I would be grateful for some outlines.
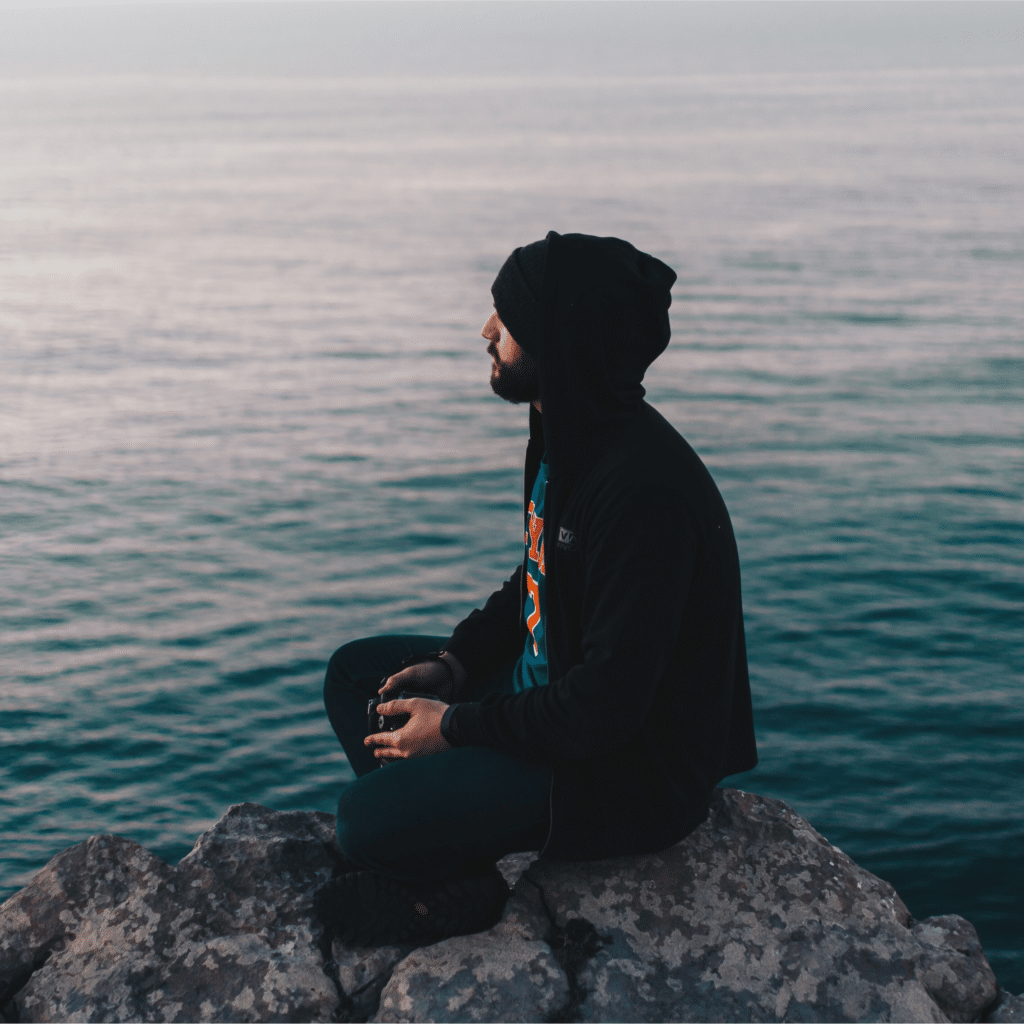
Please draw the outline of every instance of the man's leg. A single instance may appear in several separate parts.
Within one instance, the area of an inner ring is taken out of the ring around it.
[[[404,657],[437,649],[444,637],[385,636],[349,643],[332,657],[325,682],[325,701],[330,719],[358,776],[345,787],[338,804],[337,835],[348,862],[364,870],[351,870],[321,887],[313,900],[318,919],[344,941],[367,944],[437,941],[444,937],[482,931],[498,922],[510,891],[494,863],[507,853],[541,849],[549,829],[550,766],[484,747],[457,747],[432,755],[380,765],[364,745],[367,699],[375,694],[383,677],[396,671]],[[477,700],[489,691],[512,692],[512,661],[485,677],[468,681],[459,699]]]
[[[353,862],[403,881],[444,880],[483,870],[507,853],[540,849],[547,837],[551,766],[486,747],[458,747],[431,756],[396,761],[381,767],[363,741],[366,734],[366,702],[377,690],[383,677],[396,671],[404,657],[438,649],[446,637],[384,636],[348,643],[332,656],[325,686],[325,702],[330,720],[358,776],[342,793],[338,807],[338,839],[344,853]],[[512,693],[512,661],[483,678],[469,680],[460,700],[476,700],[491,691]]]
[[[394,762],[346,787],[338,804],[338,838],[343,852],[351,861],[394,878],[409,882],[446,880],[484,871],[509,852],[539,850],[546,840],[549,824],[550,766],[484,747],[460,747],[425,757]]]

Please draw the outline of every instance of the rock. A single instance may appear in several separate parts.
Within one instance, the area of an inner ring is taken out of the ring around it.
[[[408,945],[373,947],[360,947],[348,946],[336,940],[332,943],[332,955],[325,968],[336,980],[339,990],[345,997],[342,1019],[353,1021],[366,1021],[377,1009],[382,988],[390,977],[395,966],[417,947]]]
[[[19,1020],[139,1021],[330,1020],[339,1000],[336,986],[325,973],[310,918],[312,889],[332,874],[333,817],[325,814],[279,813],[245,803],[234,807],[198,841],[192,852],[174,869],[135,843],[117,836],[96,836],[57,855],[31,883],[0,907],[0,1006],[13,996]]]
[[[419,947],[358,948],[326,940],[311,919],[311,892],[333,874],[340,859],[330,814],[276,812],[250,804],[233,806],[175,868],[120,836],[97,836],[59,854],[23,889],[0,907],[0,1007],[7,1020],[146,1021],[483,1021],[896,1020],[915,1021],[1020,1020],[1020,997],[1000,994],[971,924],[952,915],[915,922],[891,886],[860,868],[780,801],[724,789],[717,794],[709,820],[682,843],[657,854],[574,864],[513,853],[498,865],[514,890],[499,924],[485,932]]]
[[[1000,987],[996,1000],[981,1019],[986,1024],[1024,1024],[1024,994],[1014,996],[1004,990]]]
[[[494,1020],[671,1021],[733,1020],[738,1021],[973,1021],[996,996],[996,982],[970,923],[953,915],[916,923],[890,885],[860,868],[782,802],[727,789],[718,793],[709,820],[687,839],[660,854],[575,864],[537,859],[520,878],[500,924],[486,934],[440,942],[401,961],[383,991],[376,1021]],[[551,1010],[544,944],[562,967],[568,983],[568,1000]],[[505,972],[504,985],[491,995],[497,970]]]
[[[998,986],[994,992],[994,976],[982,949],[975,928],[956,914],[929,918],[913,925],[912,932],[925,951],[919,962],[918,972],[921,982],[952,1021],[972,1021],[997,996]]]
[[[570,1001],[570,980],[547,939],[552,923],[537,889],[520,878],[500,922],[487,932],[452,938],[417,950],[400,962],[382,991],[375,1021],[538,1021],[562,1019],[557,1012]]]

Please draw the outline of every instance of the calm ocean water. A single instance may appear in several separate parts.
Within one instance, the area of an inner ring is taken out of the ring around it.
[[[916,916],[957,912],[974,922],[1004,987],[1024,991],[1021,783],[1024,697],[1024,69],[589,80],[61,79],[0,82],[0,623],[3,631],[0,898],[11,894],[58,851],[99,831],[128,835],[173,862],[234,802],[330,811],[351,774],[321,709],[324,663],[342,641],[387,630],[444,633],[488,594],[518,560],[525,412],[492,396],[480,326],[490,310],[489,284],[508,251],[553,229],[624,236],[674,266],[673,344],[648,374],[648,396],[707,461],[730,508],[739,544],[761,766],[731,783],[786,800],[861,864],[893,882]]]

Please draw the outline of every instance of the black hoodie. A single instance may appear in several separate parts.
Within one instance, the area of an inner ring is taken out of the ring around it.
[[[663,850],[704,822],[711,792],[723,777],[754,768],[757,760],[743,630],[738,555],[727,509],[706,467],[684,439],[644,398],[643,373],[669,342],[668,310],[674,271],[620,239],[549,232],[542,298],[542,337],[530,353],[540,368],[542,416],[531,406],[524,489],[525,510],[545,447],[550,469],[544,518],[548,684],[513,695],[489,694],[479,702],[454,704],[445,717],[443,733],[451,743],[488,746],[552,764],[551,827],[541,855],[566,860],[585,860]],[[446,647],[473,676],[523,652],[526,636],[524,570],[521,564],[501,589],[457,626]]]

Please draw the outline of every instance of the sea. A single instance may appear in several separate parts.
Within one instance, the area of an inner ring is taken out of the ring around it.
[[[624,237],[675,268],[671,345],[646,374],[647,395],[708,465],[728,505],[738,543],[760,765],[724,784],[784,800],[861,865],[893,883],[916,918],[955,912],[971,920],[1004,988],[1024,991],[1022,763],[1024,747],[1024,66],[598,76],[517,74],[494,64],[470,76],[80,75],[0,78],[0,899],[20,889],[53,855],[97,832],[126,835],[173,863],[234,803],[330,812],[354,776],[322,710],[326,660],[341,643],[384,632],[447,634],[520,560],[526,411],[493,396],[481,327],[491,311],[490,283],[509,251],[552,230]]]

